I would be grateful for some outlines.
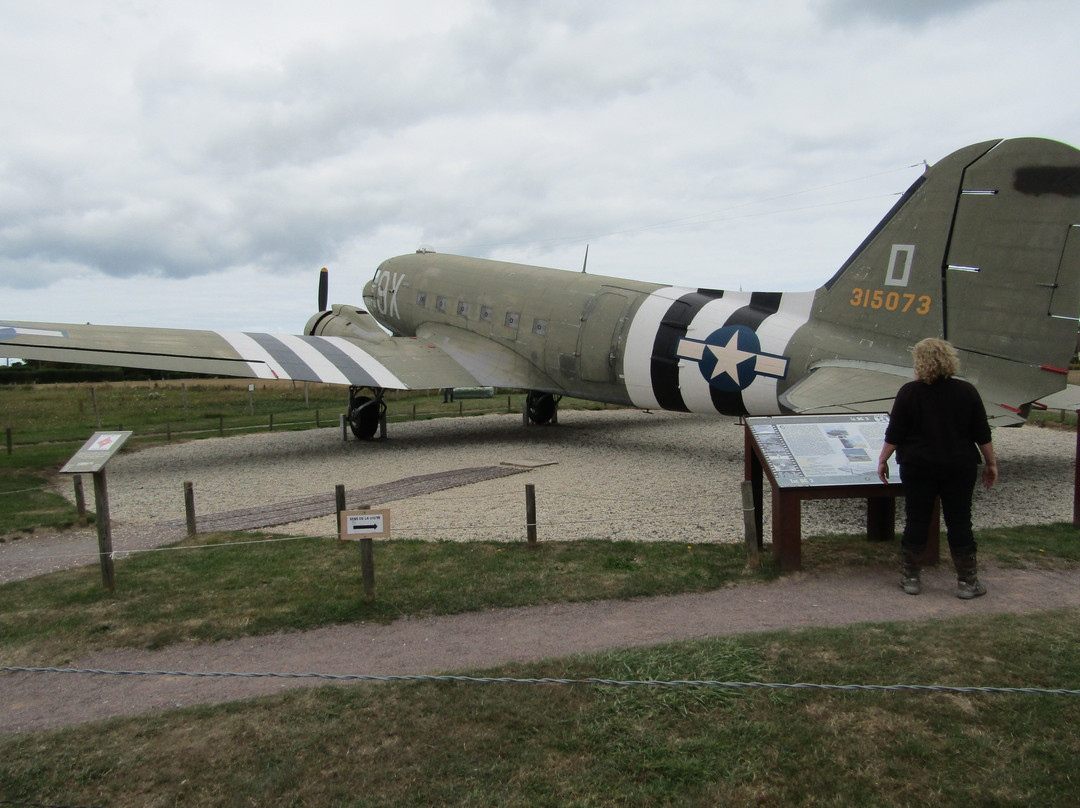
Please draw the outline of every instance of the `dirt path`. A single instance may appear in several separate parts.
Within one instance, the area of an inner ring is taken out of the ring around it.
[[[155,651],[116,651],[76,661],[74,667],[102,670],[138,670],[355,674],[382,676],[474,671],[502,664],[687,639],[806,626],[841,626],[855,623],[926,619],[1080,606],[1080,571],[985,569],[982,576],[991,589],[987,596],[973,601],[957,600],[952,572],[944,566],[925,572],[926,591],[918,597],[907,596],[896,586],[891,572],[855,570],[824,575],[794,574],[770,584],[750,584],[704,594],[502,610],[445,617],[401,620],[390,625],[362,624]],[[325,682],[305,680],[128,676],[17,673],[3,675],[0,699],[0,733],[73,725],[88,721],[204,703],[220,703]]]

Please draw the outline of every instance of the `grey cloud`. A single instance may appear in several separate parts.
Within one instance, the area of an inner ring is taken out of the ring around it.
[[[963,123],[939,70],[971,88],[935,38],[920,29],[901,53],[887,50],[897,24],[914,25],[940,10],[955,14],[978,3],[892,5],[796,0],[765,4],[675,2],[667,4],[460,2],[440,27],[379,29],[374,6],[357,11],[350,3],[300,37],[274,29],[266,47],[243,25],[224,33],[212,13],[183,14],[179,32],[129,22],[126,31],[154,45],[115,54],[107,81],[91,70],[80,77],[95,94],[68,95],[66,83],[44,84],[55,97],[38,104],[24,94],[25,116],[11,115],[0,133],[0,254],[26,284],[68,268],[90,267],[115,277],[142,274],[187,277],[245,266],[284,274],[346,258],[370,267],[387,254],[431,242],[436,248],[482,254],[539,252],[556,243],[579,260],[576,240],[735,206],[788,189],[827,184],[820,171],[859,173],[945,152]],[[889,20],[858,31],[823,30],[817,11],[836,19]],[[730,227],[720,235],[736,254],[748,238]],[[239,56],[221,48],[238,35]],[[590,264],[605,253],[594,242]],[[62,76],[68,64],[49,63]]]
[[[1001,0],[826,0],[822,5],[823,18],[830,23],[844,23],[870,21],[897,23],[905,26],[918,27],[935,19],[957,15],[973,8],[995,4]]]

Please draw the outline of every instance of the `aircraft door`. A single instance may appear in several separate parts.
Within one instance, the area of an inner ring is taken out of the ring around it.
[[[582,315],[582,324],[579,334],[577,350],[580,359],[579,364],[580,376],[583,381],[611,383],[616,381],[617,367],[620,345],[625,335],[625,313],[629,302],[625,295],[612,291],[602,291],[587,303]]]

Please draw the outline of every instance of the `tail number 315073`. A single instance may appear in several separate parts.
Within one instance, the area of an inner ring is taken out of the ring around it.
[[[911,293],[854,287],[850,301],[851,306],[880,310],[908,312],[912,311],[917,314],[924,315],[929,314],[931,308],[932,298],[928,295],[916,295]]]

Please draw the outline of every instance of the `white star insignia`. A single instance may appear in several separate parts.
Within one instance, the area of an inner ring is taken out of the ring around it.
[[[722,374],[726,374],[734,383],[738,384],[738,369],[741,364],[758,356],[756,353],[744,351],[738,348],[738,333],[732,333],[727,343],[722,346],[711,344],[707,346],[709,351],[714,355],[717,361],[711,377],[713,379]]]

